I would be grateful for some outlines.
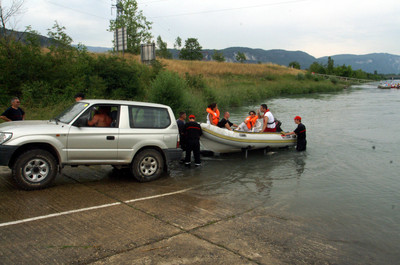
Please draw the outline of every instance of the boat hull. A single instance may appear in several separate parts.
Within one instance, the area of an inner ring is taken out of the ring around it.
[[[245,149],[263,149],[268,147],[273,148],[278,148],[290,146],[294,146],[297,140],[295,135],[283,136],[279,133],[266,133],[242,132],[232,131],[208,124],[202,123],[201,125],[203,132],[203,134],[200,140],[202,144],[206,149],[219,153],[224,153],[239,152]]]

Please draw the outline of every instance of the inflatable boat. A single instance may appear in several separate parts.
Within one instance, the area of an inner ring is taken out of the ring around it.
[[[256,149],[263,149],[268,147],[273,148],[278,148],[290,146],[294,146],[297,140],[295,135],[282,136],[281,133],[268,133],[250,132],[232,131],[212,125],[204,123],[201,123],[203,134],[200,139],[203,146],[207,149],[217,153],[224,153],[239,152],[243,150]]]

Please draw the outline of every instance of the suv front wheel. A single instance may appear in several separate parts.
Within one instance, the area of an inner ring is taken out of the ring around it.
[[[52,154],[47,151],[39,149],[35,149],[23,153],[17,158],[12,168],[12,174],[14,179],[19,187],[26,190],[30,190],[41,189],[47,187],[55,178],[57,174],[57,164],[56,160]]]
[[[162,155],[157,151],[153,149],[146,149],[137,154],[134,159],[131,165],[131,171],[134,177],[140,182],[146,182],[154,180],[160,177],[163,171],[164,161]]]

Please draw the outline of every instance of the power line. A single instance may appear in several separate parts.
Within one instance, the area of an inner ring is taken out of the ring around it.
[[[160,2],[168,1],[170,0],[153,0],[155,1],[151,1],[137,2],[137,3],[141,5],[144,4],[148,4]]]
[[[86,12],[76,9],[65,6],[58,3],[53,2],[48,0],[44,0],[47,2],[53,5],[54,5],[67,9],[71,10],[75,12],[91,16],[103,19],[109,20],[111,18],[107,18],[93,14]]]
[[[238,10],[255,8],[268,6],[272,6],[283,5],[301,2],[310,1],[308,0],[291,0],[293,1],[289,1],[274,3],[263,4],[257,5],[247,6],[241,7],[231,8],[212,10],[205,11],[193,12],[185,13],[169,15],[154,17],[152,18],[159,18],[174,17],[192,15],[197,15],[201,14],[214,13],[231,11]]]

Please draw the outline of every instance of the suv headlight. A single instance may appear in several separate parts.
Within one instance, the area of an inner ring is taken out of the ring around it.
[[[0,132],[0,144],[2,144],[9,140],[10,138],[11,140],[12,134],[13,133]]]

